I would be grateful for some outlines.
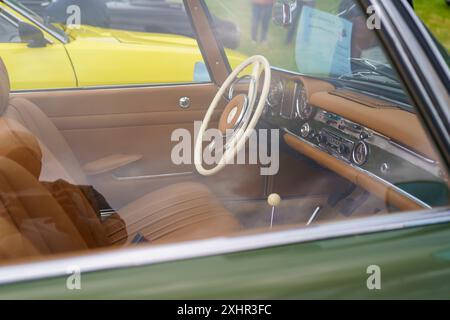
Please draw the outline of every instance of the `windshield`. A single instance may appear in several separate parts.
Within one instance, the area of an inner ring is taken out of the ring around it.
[[[4,2],[34,22],[48,29],[53,33],[54,33],[66,40],[67,36],[62,28],[56,24],[51,23],[46,19],[28,8],[19,2],[15,0],[4,0]]]
[[[287,1],[257,0],[240,1],[236,0],[206,0],[207,5],[213,14],[238,23],[241,30],[240,46],[236,50],[248,55],[261,54],[267,57],[273,67],[313,77],[328,78],[339,81],[363,83],[377,88],[381,86],[401,92],[402,87],[396,73],[392,67],[390,61],[377,37],[374,29],[379,26],[375,16],[371,21],[366,15],[355,0],[291,0]],[[291,18],[287,24],[275,23],[276,15],[282,4],[289,3],[289,14]],[[407,102],[405,96],[397,93],[397,98],[403,102]]]

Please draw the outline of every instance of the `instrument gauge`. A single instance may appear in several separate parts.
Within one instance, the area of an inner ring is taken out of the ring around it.
[[[356,145],[352,153],[352,158],[353,162],[359,166],[361,166],[365,164],[367,160],[369,154],[369,150],[367,144],[361,141],[356,144]]]
[[[271,85],[269,93],[267,99],[267,103],[271,108],[280,106],[283,100],[284,94],[284,85],[283,81],[279,80],[278,81],[274,81]]]
[[[315,110],[314,107],[309,104],[307,94],[303,86],[300,90],[300,91],[296,100],[296,109],[297,115],[300,119],[305,120],[309,120],[313,115]]]

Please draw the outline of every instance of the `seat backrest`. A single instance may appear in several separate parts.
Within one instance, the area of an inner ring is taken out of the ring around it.
[[[45,166],[45,159],[38,139],[26,128],[15,120],[0,116],[0,257],[20,257],[41,254],[59,253],[111,245],[110,242],[98,217],[87,198],[78,186],[63,180],[61,176],[50,182],[39,181],[41,171]],[[2,79],[0,71],[0,106],[4,111],[9,109],[8,102],[3,95],[9,95],[9,83],[7,77]],[[55,163],[49,164],[52,171]],[[16,246],[10,244],[17,240]],[[4,67],[0,60],[0,69]]]
[[[40,180],[45,181],[53,181],[59,179],[63,179],[75,184],[83,185],[87,184],[87,179],[78,161],[65,139],[53,123],[40,108],[28,100],[20,97],[16,97],[10,98],[10,85],[8,73],[3,62],[0,57],[0,115],[17,121],[34,134],[38,140],[43,154],[43,161]]]
[[[58,179],[64,179],[72,183],[82,185],[86,185],[87,181],[86,177],[79,163],[65,139],[49,118],[33,103],[23,98],[11,98],[9,104],[3,115],[20,123],[35,135],[39,142],[43,153],[43,163],[40,181],[54,181]]]

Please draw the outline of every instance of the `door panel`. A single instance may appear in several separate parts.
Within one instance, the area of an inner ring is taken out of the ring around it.
[[[17,94],[30,100],[40,107],[55,124],[64,136],[82,166],[115,155],[142,155],[140,159],[117,169],[88,177],[91,184],[104,195],[110,204],[118,208],[143,195],[167,185],[194,179],[206,184],[219,196],[225,198],[247,197],[258,198],[264,196],[265,177],[260,176],[259,166],[231,166],[215,177],[207,178],[198,176],[193,165],[175,165],[171,159],[172,148],[179,142],[171,142],[171,134],[175,129],[184,128],[193,134],[194,120],[201,121],[217,90],[214,84],[197,84],[199,85],[164,86],[156,87],[38,92]],[[179,108],[179,99],[184,96],[191,98],[191,106],[186,109]],[[217,122],[220,110],[213,118]]]

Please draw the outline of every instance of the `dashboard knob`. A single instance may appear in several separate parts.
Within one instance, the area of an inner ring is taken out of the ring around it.
[[[348,155],[350,150],[349,149],[346,145],[342,144],[339,147],[339,152],[342,156],[346,156]]]
[[[361,140],[365,140],[365,139],[369,138],[369,134],[367,132],[363,131],[360,133],[360,138]]]
[[[309,133],[310,135],[311,128],[309,124],[308,123],[304,123],[301,128],[301,136],[304,138],[308,137]]]
[[[316,134],[313,139],[313,140],[318,146],[321,142],[321,136],[318,134]]]
[[[327,136],[323,135],[319,135],[319,142],[322,144],[326,144],[328,140]]]

